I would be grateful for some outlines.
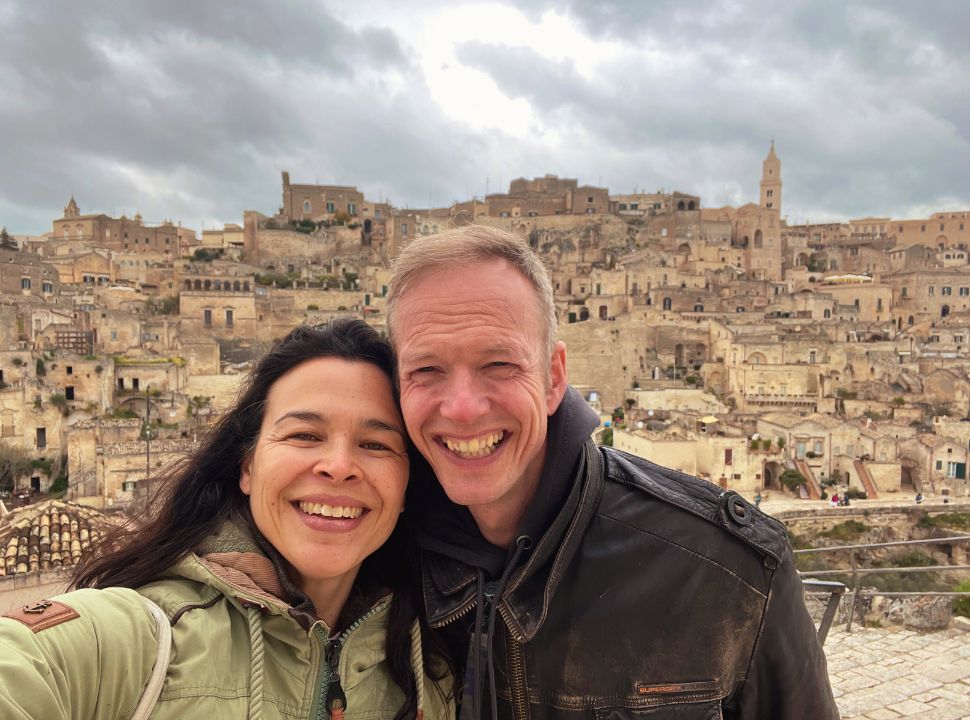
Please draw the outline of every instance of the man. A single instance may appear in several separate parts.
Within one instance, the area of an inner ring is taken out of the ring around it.
[[[597,448],[588,437],[600,421],[567,382],[565,346],[555,340],[556,318],[550,281],[540,261],[524,243],[502,231],[474,226],[411,241],[398,259],[388,295],[388,323],[398,360],[402,410],[409,434],[435,474],[414,468],[409,506],[421,553],[423,593],[429,624],[445,632],[459,666],[465,666],[462,717],[541,718],[754,718],[823,720],[838,717],[827,676],[825,660],[807,612],[783,526],[733,494],[711,484],[610,449]]]

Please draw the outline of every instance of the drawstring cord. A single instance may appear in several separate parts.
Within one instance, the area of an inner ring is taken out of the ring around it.
[[[262,715],[264,654],[261,615],[261,608],[254,604],[246,604],[247,610],[251,648],[250,702],[248,712],[248,720],[259,720]]]
[[[412,669],[414,673],[416,697],[416,720],[423,720],[424,714],[425,682],[425,676],[423,663],[422,640],[420,624],[416,618],[411,627],[411,657]]]
[[[493,656],[493,645],[497,607],[510,577],[522,554],[532,546],[532,539],[526,535],[521,535],[516,540],[515,548],[500,578],[493,591],[486,594],[483,570],[478,569],[475,623],[473,630],[473,639],[470,653],[473,665],[470,675],[466,672],[466,684],[473,684],[471,691],[466,687],[463,701],[472,701],[471,716],[474,720],[481,720],[483,679],[487,681],[492,720],[497,720],[498,716],[495,671]],[[485,639],[485,668],[480,667],[481,655],[481,632],[483,628],[485,602],[487,597],[489,605]],[[468,717],[467,709],[463,707],[461,716]]]

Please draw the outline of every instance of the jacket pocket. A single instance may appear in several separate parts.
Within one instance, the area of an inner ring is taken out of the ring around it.
[[[684,704],[657,706],[646,708],[608,708],[595,711],[597,720],[722,720],[721,706],[719,701],[704,701],[702,702],[688,702]]]
[[[714,681],[700,681],[657,684],[640,683],[635,686],[636,694],[624,701],[596,709],[596,720],[722,720],[721,695],[718,683]]]

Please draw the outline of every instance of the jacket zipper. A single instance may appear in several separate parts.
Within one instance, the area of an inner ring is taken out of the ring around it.
[[[505,627],[508,664],[509,684],[509,692],[512,709],[513,720],[528,720],[529,716],[528,690],[525,669],[524,652],[522,646],[513,634],[507,616],[502,607],[498,609],[502,616]]]
[[[341,684],[338,672],[340,653],[344,643],[350,634],[361,626],[368,619],[384,609],[388,605],[387,600],[382,600],[355,621],[336,638],[332,640],[324,633],[321,625],[315,626],[315,632],[322,637],[325,649],[323,666],[326,670],[326,679],[321,684],[321,688],[317,700],[317,711],[315,715],[316,720],[324,720],[333,716],[335,709],[341,716],[347,707],[347,700]]]

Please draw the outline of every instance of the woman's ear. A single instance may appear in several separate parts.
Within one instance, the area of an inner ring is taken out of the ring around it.
[[[252,453],[245,455],[241,464],[239,486],[244,495],[250,495],[252,490],[251,472],[252,458]]]

